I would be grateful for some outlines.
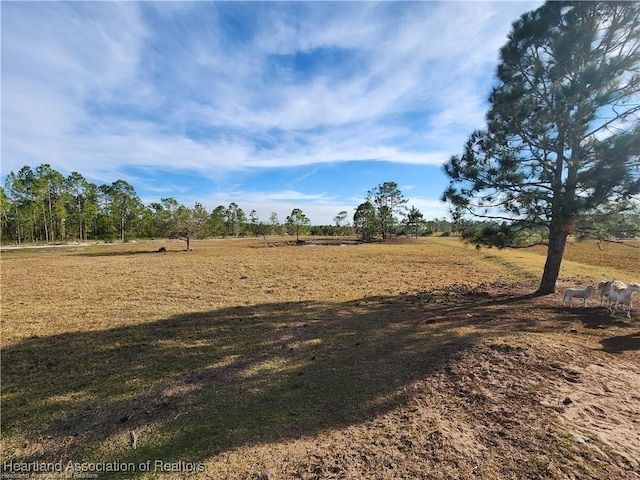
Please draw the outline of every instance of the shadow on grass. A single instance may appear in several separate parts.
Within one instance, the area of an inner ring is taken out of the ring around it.
[[[88,257],[113,257],[126,256],[149,255],[153,254],[160,255],[183,253],[188,253],[187,249],[167,249],[163,251],[156,249],[116,250],[108,250],[106,246],[105,249],[99,251],[94,249],[90,251],[76,251],[72,252],[74,255]]]
[[[90,247],[82,246],[42,247],[36,248],[26,247],[22,249],[10,250],[12,249],[2,250],[2,255],[19,256],[28,256],[36,252],[39,254],[48,253],[59,255],[60,254],[89,257],[112,257],[156,254],[166,254],[186,252],[185,249],[172,248],[161,251],[149,248],[144,249],[138,248],[134,249],[129,246],[130,250],[121,245],[113,247],[109,246]]]
[[[633,350],[640,350],[640,331],[629,335],[610,337],[600,341],[604,351],[611,353],[620,353]]]
[[[186,314],[159,321],[102,331],[85,331],[30,339],[2,350],[3,409],[2,420],[5,439],[18,438],[25,444],[40,444],[34,450],[5,449],[4,456],[16,461],[109,461],[141,463],[148,460],[179,461],[201,461],[236,447],[312,435],[323,430],[360,422],[407,402],[404,386],[442,370],[487,333],[458,328],[468,322],[490,322],[505,309],[530,297],[459,296],[454,299],[427,295],[377,298],[341,304],[305,303],[275,303]],[[138,449],[132,451],[128,442],[131,429],[139,433]]]
[[[634,328],[634,324],[620,314],[616,317],[612,317],[606,307],[576,307],[572,308],[564,307],[554,307],[554,309],[561,313],[569,320],[579,321],[586,329],[598,329],[602,330],[614,327],[621,328]]]

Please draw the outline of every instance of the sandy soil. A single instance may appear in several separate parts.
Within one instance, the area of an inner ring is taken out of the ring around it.
[[[463,286],[454,298],[433,292],[394,301],[389,307],[404,316],[406,323],[434,330],[445,324],[474,331],[479,337],[463,349],[453,340],[442,345],[455,351],[445,362],[435,358],[434,372],[398,390],[399,406],[360,423],[307,438],[256,447],[245,447],[219,456],[208,465],[209,479],[221,477],[266,479],[293,478],[309,479],[388,478],[469,479],[473,478],[640,479],[640,316],[636,311],[631,319],[609,317],[607,310],[594,305],[570,309],[561,305],[561,294],[529,299],[526,285],[516,294],[498,286],[470,290]],[[250,467],[242,466],[247,457],[253,458]]]

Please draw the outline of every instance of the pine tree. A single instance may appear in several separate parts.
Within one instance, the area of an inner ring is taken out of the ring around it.
[[[308,217],[304,214],[302,210],[298,208],[294,208],[289,216],[287,216],[285,224],[289,229],[291,233],[295,232],[296,236],[296,241],[300,242],[299,238],[299,234],[304,231],[310,225],[310,221]]]
[[[632,202],[632,197],[640,191],[640,4],[636,2],[548,2],[540,8],[525,14],[515,23],[506,43],[500,51],[501,60],[497,72],[498,83],[491,93],[486,130],[474,132],[466,144],[462,156],[453,156],[444,168],[451,182],[442,199],[452,201],[456,219],[468,214],[511,222],[511,228],[543,228],[547,230],[548,252],[538,294],[554,293],[567,238],[582,216],[606,204],[614,204],[621,210]]]

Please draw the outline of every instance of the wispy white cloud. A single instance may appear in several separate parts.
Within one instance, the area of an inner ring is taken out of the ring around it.
[[[215,180],[236,170],[368,160],[439,166],[460,148],[470,131],[481,126],[498,49],[505,40],[512,20],[537,3],[443,2],[251,3],[169,2],[149,3],[109,2],[4,3],[2,21],[2,172],[47,162],[65,171],[79,170],[89,177],[109,181],[126,175],[131,167],[190,171]]]
[[[238,204],[246,214],[255,209],[260,221],[268,222],[270,214],[275,212],[282,224],[293,209],[300,208],[314,224],[333,224],[332,219],[341,211],[347,211],[350,218],[353,214],[353,205],[329,194],[310,194],[293,190],[261,191],[229,190],[222,189],[208,195],[196,194],[183,195],[181,200],[184,204],[192,206],[197,202],[202,204],[210,211],[221,205],[226,207],[233,202]],[[148,203],[158,200],[151,197],[141,199]]]

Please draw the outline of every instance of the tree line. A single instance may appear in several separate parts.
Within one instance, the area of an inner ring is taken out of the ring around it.
[[[145,206],[131,184],[120,179],[110,184],[95,185],[77,171],[65,176],[46,163],[35,167],[25,166],[16,173],[10,172],[0,190],[0,236],[3,243],[60,243],[75,241],[99,240],[109,242],[117,240],[124,242],[136,238],[181,238],[189,244],[193,238],[260,236],[287,234],[337,235],[349,235],[355,233],[365,240],[405,233],[415,235],[431,233],[435,230],[451,231],[452,225],[444,219],[427,222],[414,206],[405,214],[406,200],[394,182],[387,182],[370,191],[365,202],[357,208],[352,222],[347,211],[341,211],[334,218],[334,225],[313,225],[301,209],[295,208],[282,222],[274,211],[267,220],[261,220],[254,209],[247,213],[234,201],[227,206],[220,205],[210,212],[199,202],[189,208],[170,196]]]
[[[495,83],[489,96],[486,128],[472,132],[459,155],[452,156],[443,168],[450,182],[441,199],[449,203],[457,230],[468,240],[497,247],[516,247],[545,242],[548,254],[537,294],[554,293],[568,235],[605,239],[613,236],[627,238],[637,235],[640,223],[640,2],[584,2],[550,1],[517,19],[500,54]],[[247,219],[235,203],[208,214],[201,204],[189,209],[169,198],[145,208],[130,185],[121,180],[97,187],[75,172],[66,178],[45,164],[32,171],[28,166],[8,176],[5,191],[0,191],[0,233],[13,241],[65,241],[71,239],[182,235],[188,240],[194,233],[220,235],[262,234],[280,227],[298,235],[310,229],[310,222],[301,210],[295,208],[282,227],[277,221],[259,222],[253,211]],[[363,240],[385,239],[403,232],[418,235],[427,231],[423,214],[414,207],[407,208],[407,201],[394,182],[387,182],[369,191],[365,200],[355,210],[352,225],[343,211],[334,219],[336,231],[354,230]]]

